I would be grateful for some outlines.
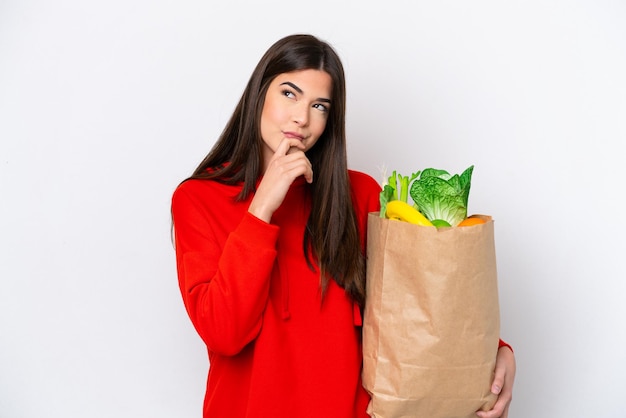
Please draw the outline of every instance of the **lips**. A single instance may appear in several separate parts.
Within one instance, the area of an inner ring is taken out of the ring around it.
[[[301,141],[302,141],[306,138],[304,136],[295,132],[283,132],[283,135],[287,138],[292,138],[297,139]]]

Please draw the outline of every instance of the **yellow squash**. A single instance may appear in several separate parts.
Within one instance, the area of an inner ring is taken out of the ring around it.
[[[390,219],[395,219],[423,226],[433,226],[433,224],[422,214],[416,209],[407,203],[401,200],[394,200],[387,203],[386,208],[385,216]]]

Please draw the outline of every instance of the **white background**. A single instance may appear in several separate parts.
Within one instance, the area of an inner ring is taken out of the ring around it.
[[[626,417],[626,309],[624,144],[626,136],[626,3],[617,0],[507,1],[293,1],[104,0],[0,0],[0,418],[200,417],[207,366],[205,350],[186,317],[178,291],[169,228],[169,202],[174,187],[194,169],[218,136],[262,53],[278,38],[296,32],[311,32],[334,44],[347,71],[350,166],[380,178],[380,166],[406,173],[431,166],[457,172],[475,164],[469,212],[490,213],[495,219],[503,336],[516,350],[518,369],[511,418]]]

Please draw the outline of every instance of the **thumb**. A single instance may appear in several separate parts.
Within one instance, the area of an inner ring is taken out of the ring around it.
[[[491,386],[491,392],[496,395],[499,395],[503,387],[504,383],[505,373],[505,369],[502,367],[496,367],[494,375],[494,379]]]

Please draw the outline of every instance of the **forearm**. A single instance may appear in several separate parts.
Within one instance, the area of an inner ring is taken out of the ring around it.
[[[222,222],[206,207],[194,200],[196,196],[177,193],[172,212],[174,220],[175,243],[179,283],[183,300],[192,323],[211,351],[226,355],[234,355],[256,337],[260,329],[262,312],[267,303],[270,279],[276,255],[277,227],[266,223],[247,213],[232,216],[232,231]]]
[[[229,236],[218,259],[211,262],[211,254],[195,254],[188,257],[189,263],[185,266],[185,270],[194,270],[199,274],[207,274],[204,281],[199,282],[193,273],[186,278],[186,282],[194,285],[187,288],[183,297],[192,321],[198,332],[211,350],[226,355],[236,354],[258,334],[262,321],[262,313],[265,308],[269,294],[269,284],[276,253],[273,236],[265,234],[265,239],[260,242],[258,231],[257,238],[253,243],[241,230],[250,230],[250,224],[258,221],[245,216],[241,226]],[[205,259],[192,260],[199,256]]]

